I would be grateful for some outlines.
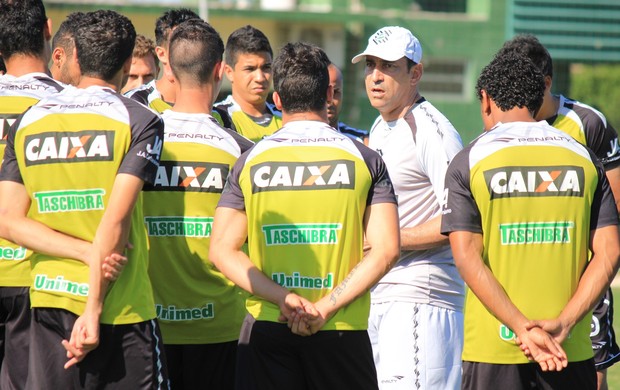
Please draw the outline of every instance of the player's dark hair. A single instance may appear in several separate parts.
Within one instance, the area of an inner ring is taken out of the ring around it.
[[[284,46],[274,61],[273,72],[274,89],[280,96],[283,110],[289,113],[310,112],[319,112],[326,109],[327,93],[329,85],[329,77],[328,68],[330,61],[324,51],[317,46],[306,43],[300,42],[296,43],[289,43]]]
[[[522,108],[526,107],[534,115],[539,109],[542,104],[545,87],[544,76],[538,67],[527,57],[518,53],[512,52],[496,56],[488,65],[483,68],[476,85],[476,91],[478,99],[482,98],[481,92],[483,89],[493,102],[504,112],[516,107]]]
[[[180,24],[188,20],[195,19],[200,19],[200,16],[193,11],[187,8],[180,8],[178,9],[172,9],[165,12],[156,20],[155,29],[155,42],[157,46],[163,46],[169,42],[171,31]]]
[[[66,55],[71,55],[75,47],[74,38],[75,32],[75,28],[79,25],[79,21],[86,15],[82,12],[73,12],[67,16],[65,20],[61,23],[57,31],[52,40],[52,49],[60,47],[64,50]]]
[[[498,55],[508,52],[516,52],[526,56],[541,70],[544,76],[553,77],[553,66],[552,59],[548,51],[540,42],[537,37],[531,34],[519,34],[510,40],[505,42],[504,44],[497,54]]]
[[[186,82],[199,85],[207,82],[211,76],[214,69],[217,63],[222,61],[224,49],[224,44],[218,32],[209,24],[203,20],[193,19],[179,24],[170,36],[169,51],[169,59],[171,68],[174,75],[182,85]]]
[[[43,34],[44,29],[48,19],[46,15],[45,8],[41,0],[0,0],[0,53],[5,60],[7,60],[16,53],[36,56],[40,56],[44,50],[45,40]]]
[[[108,10],[99,10],[86,13],[77,24],[74,38],[78,61],[82,75],[100,78],[104,80],[111,80],[127,60],[131,57],[136,37],[136,32],[132,23],[128,18],[114,11]]]
[[[240,28],[231,33],[226,42],[225,60],[227,64],[234,68],[239,54],[269,53],[270,57],[273,57],[273,52],[268,39],[262,31],[250,25],[245,26]]]
[[[0,72],[2,72],[2,74],[6,73],[6,67],[3,59],[2,58],[1,56],[0,59]]]

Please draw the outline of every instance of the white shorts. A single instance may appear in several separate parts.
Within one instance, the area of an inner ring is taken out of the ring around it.
[[[463,343],[463,313],[448,309],[435,307],[430,305],[406,302],[371,303],[368,331],[370,337],[380,390],[407,389],[439,389],[446,390],[461,388],[461,358]]]

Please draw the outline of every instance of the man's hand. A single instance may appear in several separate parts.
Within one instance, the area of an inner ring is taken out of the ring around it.
[[[317,316],[318,314],[312,303],[306,299],[294,293],[288,293],[279,305],[281,313],[279,321],[286,322],[293,333],[302,336],[308,336],[316,332],[311,332],[308,324],[308,320]]]
[[[102,267],[102,271],[104,276],[108,281],[113,282],[117,280],[128,261],[127,257],[123,255],[117,253],[113,253],[105,258]]]
[[[536,361],[540,366],[543,371],[560,371],[567,366],[568,363],[566,354],[559,343],[550,334],[538,327],[532,327],[525,330],[518,335],[517,342],[528,359]]]
[[[69,359],[64,366],[65,370],[76,364],[82,361],[89,352],[97,348],[99,341],[99,315],[89,315],[85,313],[75,321],[70,340],[63,340],[62,344],[67,351],[67,358]]]
[[[560,319],[556,318],[551,320],[538,320],[530,321],[525,324],[525,328],[529,330],[537,327],[540,328],[549,334],[555,339],[557,343],[561,344],[568,338],[570,331],[570,325],[563,323]]]

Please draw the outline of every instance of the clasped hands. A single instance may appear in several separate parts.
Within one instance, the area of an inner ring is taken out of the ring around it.
[[[328,297],[325,297],[314,303],[294,293],[288,293],[285,297],[283,301],[279,303],[281,313],[278,319],[281,322],[286,322],[292,333],[302,336],[309,336],[314,334],[320,330],[331,316],[330,314]]]
[[[568,362],[566,354],[560,344],[567,338],[570,329],[557,318],[552,320],[544,320],[528,321],[517,335],[516,341],[522,351],[529,360],[537,362],[543,371],[560,371],[567,366]]]

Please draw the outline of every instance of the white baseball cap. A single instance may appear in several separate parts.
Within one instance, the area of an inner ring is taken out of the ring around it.
[[[352,58],[352,63],[357,63],[364,57],[368,55],[377,57],[387,61],[396,61],[405,56],[416,63],[420,63],[422,56],[422,48],[419,41],[408,29],[397,26],[388,26],[380,29],[369,38],[367,48],[361,53]]]

